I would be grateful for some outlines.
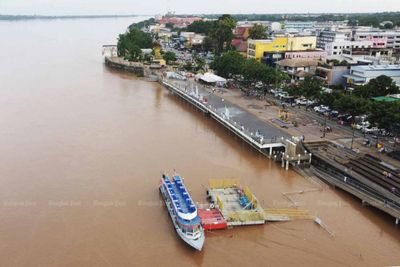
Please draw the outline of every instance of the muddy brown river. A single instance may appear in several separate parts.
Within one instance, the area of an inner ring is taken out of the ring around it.
[[[202,252],[193,251],[176,236],[166,209],[160,203],[161,199],[157,188],[161,171],[171,172],[174,168],[183,176],[194,200],[205,204],[205,188],[209,178],[240,178],[242,183],[249,186],[264,207],[287,207],[291,205],[281,193],[315,188],[315,184],[291,171],[285,171],[277,164],[264,158],[217,124],[168,92],[159,85],[108,69],[103,64],[101,44],[116,44],[116,38],[134,19],[100,19],[0,22],[0,186],[0,266],[384,266],[400,264],[400,229],[394,225],[394,219],[374,209],[362,206],[360,201],[340,191],[325,187],[322,191],[293,195],[300,207],[319,217],[334,233],[334,237],[311,221],[296,221],[238,228],[206,233],[206,241]]]

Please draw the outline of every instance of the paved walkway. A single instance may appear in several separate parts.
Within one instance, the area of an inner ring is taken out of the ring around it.
[[[288,138],[292,137],[288,133],[277,127],[270,122],[266,122],[260,119],[255,115],[225,99],[222,95],[213,94],[204,86],[192,80],[188,81],[184,81],[169,79],[168,82],[176,86],[181,90],[185,90],[188,94],[200,99],[206,100],[208,106],[243,131],[258,141],[262,139],[264,143],[282,143],[281,138]]]

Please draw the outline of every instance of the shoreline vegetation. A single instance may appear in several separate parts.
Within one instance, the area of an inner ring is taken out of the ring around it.
[[[123,18],[138,17],[143,15],[135,15],[131,14],[133,15],[69,15],[57,16],[35,15],[0,15],[0,21],[3,20],[7,21],[24,20],[45,20],[66,19],[91,19],[112,18]]]

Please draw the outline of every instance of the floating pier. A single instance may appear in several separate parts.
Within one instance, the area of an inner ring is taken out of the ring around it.
[[[237,226],[248,225],[265,224],[265,218],[264,211],[257,199],[251,192],[248,186],[242,187],[237,179],[223,179],[219,180],[211,179],[209,182],[209,186],[207,190],[207,196],[211,202],[217,207],[225,219],[228,226]]]

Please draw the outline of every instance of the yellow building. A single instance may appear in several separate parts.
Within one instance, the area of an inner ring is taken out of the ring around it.
[[[261,40],[253,40],[249,39],[248,41],[247,58],[253,58],[257,60],[261,60],[266,54],[277,53],[282,53],[288,51],[295,51],[314,50],[316,47],[316,36],[277,36],[271,39]]]
[[[288,37],[276,37],[272,39],[260,40],[253,40],[249,39],[248,44],[247,57],[256,59],[257,60],[261,60],[263,57],[265,52],[282,52],[286,51],[286,47],[288,39]]]
[[[297,51],[312,50],[316,49],[316,36],[296,36],[290,37],[289,35],[287,43],[287,51]]]

